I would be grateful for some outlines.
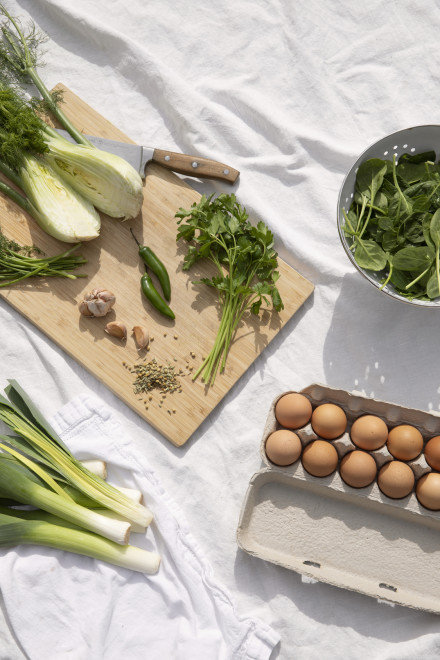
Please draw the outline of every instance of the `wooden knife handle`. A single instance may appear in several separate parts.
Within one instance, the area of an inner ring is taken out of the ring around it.
[[[217,161],[190,155],[182,154],[159,149],[155,149],[152,160],[156,163],[166,168],[178,173],[200,178],[212,179],[216,179],[233,183],[236,181],[240,172],[232,168]]]

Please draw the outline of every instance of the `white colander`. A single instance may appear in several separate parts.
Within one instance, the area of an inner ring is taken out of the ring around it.
[[[378,289],[381,287],[381,280],[384,274],[365,270],[359,267],[350,248],[352,241],[351,237],[346,237],[342,228],[345,222],[342,210],[348,211],[351,205],[355,189],[356,172],[361,163],[368,159],[374,158],[391,159],[395,154],[397,158],[404,153],[419,153],[431,150],[435,151],[437,161],[440,155],[440,125],[424,125],[404,129],[389,135],[374,143],[361,154],[348,173],[343,182],[339,195],[337,213],[337,222],[340,239],[348,257],[356,269],[372,284]],[[380,291],[394,298],[413,305],[436,308],[440,307],[440,299],[430,301],[410,300],[398,294],[392,285],[388,284]]]

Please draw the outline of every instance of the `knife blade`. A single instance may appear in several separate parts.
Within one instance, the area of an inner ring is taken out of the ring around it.
[[[131,144],[95,136],[86,135],[85,137],[96,147],[121,157],[127,161],[138,171],[143,179],[146,175],[146,166],[149,162],[153,162],[175,172],[193,177],[225,181],[232,184],[236,181],[239,175],[239,171],[217,161],[196,156]],[[68,132],[62,129],[56,129],[59,134],[74,144],[75,141]]]

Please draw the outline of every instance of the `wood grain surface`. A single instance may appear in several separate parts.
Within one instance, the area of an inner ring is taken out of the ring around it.
[[[0,296],[45,334],[176,446],[182,446],[313,291],[313,285],[281,260],[279,287],[285,308],[281,313],[261,312],[259,319],[249,318],[239,328],[228,358],[226,371],[217,377],[213,387],[207,387],[200,378],[193,381],[191,375],[212,347],[219,321],[215,290],[191,284],[193,280],[210,273],[209,265],[202,264],[188,273],[181,268],[186,246],[176,243],[176,211],[181,207],[188,209],[201,196],[177,175],[155,164],[148,164],[144,189],[144,202],[141,214],[135,220],[124,222],[102,215],[102,226],[99,238],[83,244],[77,253],[87,257],[87,264],[78,271],[86,273],[88,277],[75,280],[56,278],[27,281],[9,288],[0,289]],[[141,243],[149,245],[167,266],[171,278],[172,292],[171,305],[177,317],[174,321],[164,319],[141,294],[140,281],[144,268],[130,230],[130,226]],[[50,257],[69,247],[44,233],[35,222],[10,200],[0,198],[0,225],[4,234],[22,244],[36,244]],[[176,373],[180,371],[181,391],[163,396],[156,390],[145,396],[134,394],[134,364],[151,362],[154,358],[158,364],[174,366]],[[86,133],[123,141],[132,142],[125,135],[65,87],[58,85],[64,92],[64,110],[80,130]],[[87,318],[79,315],[78,304],[94,287],[106,287],[116,295],[116,304],[105,318]],[[147,326],[151,339],[149,350],[137,350],[131,330],[136,325]],[[124,323],[129,334],[123,342],[104,333],[106,323],[115,320]]]

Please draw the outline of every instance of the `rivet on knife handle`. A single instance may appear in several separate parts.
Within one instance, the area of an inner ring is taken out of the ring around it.
[[[196,156],[177,153],[159,149],[155,149],[152,160],[156,163],[181,174],[185,174],[194,177],[223,180],[233,184],[236,181],[240,172],[232,168],[217,161],[212,160]]]

